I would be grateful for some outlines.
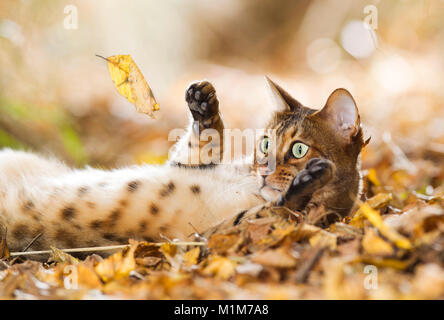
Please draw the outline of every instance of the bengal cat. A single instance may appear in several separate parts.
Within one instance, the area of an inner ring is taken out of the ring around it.
[[[267,77],[268,86],[276,109],[266,127],[275,137],[265,135],[259,138],[251,164],[245,159],[228,164],[219,163],[224,151],[224,127],[215,90],[211,83],[204,81],[192,84],[186,91],[186,100],[193,119],[187,135],[180,140],[169,162],[163,165],[141,165],[107,171],[93,168],[73,169],[54,159],[47,159],[32,153],[3,149],[0,153],[0,224],[8,230],[8,245],[12,251],[23,250],[37,234],[42,234],[28,250],[45,250],[51,245],[62,248],[69,248],[127,243],[128,238],[157,241],[161,236],[186,240],[194,231],[203,232],[225,221],[236,224],[247,217],[249,209],[266,204],[277,204],[293,210],[303,211],[310,207],[322,205],[330,212],[343,216],[349,213],[360,190],[359,155],[364,143],[358,110],[351,94],[346,89],[337,89],[329,97],[324,107],[318,110],[305,107]],[[190,150],[201,152],[209,143],[212,147],[209,157],[211,161],[193,163],[189,161]],[[209,142],[201,137],[207,128],[220,135]],[[270,167],[269,159],[273,160],[274,166]]]

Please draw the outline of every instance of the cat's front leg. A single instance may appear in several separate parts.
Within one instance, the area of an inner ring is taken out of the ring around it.
[[[220,163],[223,153],[223,135],[224,125],[219,110],[219,102],[213,85],[207,81],[194,82],[186,89],[185,98],[192,116],[192,122],[188,133],[178,144],[178,149],[171,163],[183,166],[211,166]]]
[[[275,215],[275,211],[276,207],[285,207],[293,211],[302,211],[311,205],[319,205],[318,200],[314,201],[313,196],[317,192],[322,192],[322,187],[326,186],[332,179],[334,175],[335,167],[331,161],[319,158],[313,158],[307,163],[306,167],[295,176],[291,185],[285,195],[281,196],[277,202],[271,202],[246,210],[238,212],[231,217],[205,231],[200,235],[207,239],[215,233],[221,233],[229,231],[233,228],[235,228],[245,221],[257,219]]]
[[[332,180],[335,168],[334,164],[330,160],[319,158],[313,158],[307,163],[306,167],[295,176],[292,183],[287,191],[285,195],[281,196],[276,205],[284,206],[292,210],[303,211],[309,204],[314,205],[319,205],[319,203],[315,204],[311,203],[314,194]]]

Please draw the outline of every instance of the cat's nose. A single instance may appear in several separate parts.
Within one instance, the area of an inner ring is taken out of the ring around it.
[[[258,172],[264,180],[272,171],[267,167],[269,166],[261,166],[258,168]]]

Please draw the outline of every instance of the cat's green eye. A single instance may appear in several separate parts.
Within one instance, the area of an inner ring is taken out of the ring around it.
[[[269,138],[268,137],[264,137],[261,141],[260,145],[260,149],[262,153],[267,154],[269,152],[270,148],[270,143],[271,143]]]
[[[292,148],[292,152],[294,157],[299,159],[305,156],[309,148],[310,147],[301,142],[295,142]]]

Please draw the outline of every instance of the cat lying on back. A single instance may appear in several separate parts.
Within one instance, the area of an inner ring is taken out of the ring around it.
[[[51,245],[62,248],[69,248],[127,243],[128,238],[142,239],[150,241],[159,240],[160,236],[185,240],[196,231],[203,232],[225,220],[234,219],[235,224],[247,216],[248,209],[271,202],[302,212],[314,206],[323,205],[327,211],[341,216],[348,215],[360,190],[359,155],[364,144],[359,115],[354,99],[346,89],[337,89],[329,97],[324,107],[319,111],[305,107],[272,81],[267,79],[277,110],[272,116],[267,128],[276,131],[275,139],[265,136],[259,140],[254,163],[250,164],[241,161],[230,165],[204,164],[188,164],[187,151],[205,147],[196,136],[210,127],[222,135],[224,126],[219,110],[219,103],[212,85],[205,81],[192,84],[186,91],[186,99],[194,121],[185,137],[177,145],[177,151],[167,164],[161,166],[145,165],[107,171],[90,168],[79,170],[69,168],[59,161],[43,158],[34,154],[5,149],[0,152],[0,224],[8,230],[8,245],[13,252],[23,250],[37,234],[42,234],[28,250],[45,250]],[[223,154],[223,143],[211,154],[216,159]],[[266,159],[275,159],[275,171],[271,173]]]

